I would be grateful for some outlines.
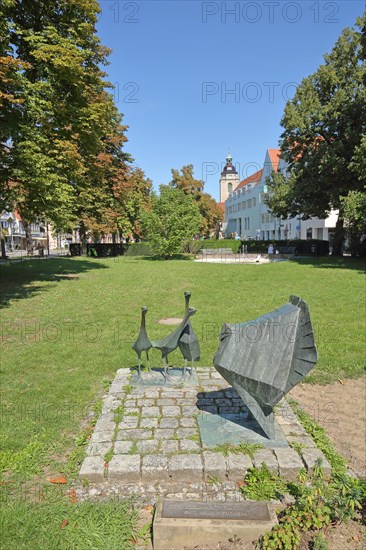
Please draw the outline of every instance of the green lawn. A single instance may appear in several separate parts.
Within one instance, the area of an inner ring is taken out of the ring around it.
[[[151,339],[164,336],[170,328],[157,323],[160,318],[182,316],[184,309],[183,290],[192,291],[191,303],[198,311],[191,321],[201,343],[201,365],[212,365],[212,358],[218,344],[218,333],[223,322],[244,322],[275,309],[287,301],[290,294],[299,294],[310,306],[320,361],[307,381],[326,383],[339,378],[360,376],[364,373],[365,283],[363,264],[357,261],[324,259],[257,265],[226,265],[195,263],[189,260],[161,261],[137,258],[95,259],[75,258],[30,261],[1,267],[2,283],[1,301],[3,306],[1,317],[3,346],[1,372],[2,427],[0,464],[6,480],[30,479],[37,475],[42,480],[45,464],[49,473],[66,472],[65,457],[73,449],[73,442],[90,407],[118,368],[136,366],[136,356],[130,346],[138,332],[141,305],[148,305],[147,328]],[[160,354],[154,351],[151,355],[153,365],[160,365]],[[178,352],[171,358],[180,365],[182,361]]]

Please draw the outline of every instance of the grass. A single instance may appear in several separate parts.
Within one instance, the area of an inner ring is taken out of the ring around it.
[[[57,498],[56,502],[34,503],[14,501],[1,508],[2,541],[2,547],[11,550],[31,549],[44,550],[62,549],[67,550],[71,548],[87,550],[107,550],[134,549],[133,538],[137,517],[136,511],[127,503],[119,502],[114,502],[99,504],[92,503],[72,504],[63,499]]]
[[[363,264],[357,261],[324,259],[261,265],[222,265],[173,260],[168,262],[137,258],[95,259],[59,257],[45,261],[34,260],[2,266],[1,321],[2,330],[1,415],[2,424],[0,464],[4,480],[16,483],[18,479],[44,479],[49,475],[68,473],[67,459],[70,455],[74,472],[82,455],[82,445],[75,451],[75,438],[89,413],[91,405],[105,390],[106,382],[111,380],[118,368],[136,366],[137,358],[131,346],[137,335],[140,322],[140,305],[148,305],[147,328],[151,340],[167,335],[168,328],[157,323],[162,317],[183,317],[184,307],[183,290],[192,291],[191,303],[198,311],[191,321],[201,344],[201,365],[212,365],[212,359],[218,345],[218,336],[222,323],[247,321],[278,307],[287,301],[290,294],[299,294],[310,306],[319,355],[318,365],[307,378],[310,382],[331,382],[339,378],[361,376],[364,371],[364,279]],[[153,350],[150,355],[151,365],[161,366],[160,352]],[[170,359],[179,366],[183,362],[177,351]],[[21,504],[20,518],[30,513],[26,505]],[[40,523],[42,515],[37,507],[34,513]]]

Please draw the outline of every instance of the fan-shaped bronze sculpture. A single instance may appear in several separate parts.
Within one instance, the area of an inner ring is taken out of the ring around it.
[[[151,341],[152,347],[160,350],[162,354],[163,366],[164,368],[163,375],[166,380],[169,379],[169,375],[167,371],[168,367],[168,355],[172,352],[178,347],[180,338],[182,333],[187,325],[190,317],[196,313],[196,310],[193,308],[189,308],[185,314],[184,318],[179,326],[170,334],[164,338],[158,341]]]
[[[141,322],[139,334],[137,339],[132,347],[137,354],[138,358],[138,379],[142,378],[141,377],[141,358],[142,352],[146,352],[147,363],[148,367],[148,371],[151,372],[150,364],[149,359],[148,353],[152,345],[148,337],[146,329],[146,316],[148,309],[146,306],[142,306],[141,311],[142,312],[141,317]]]
[[[190,376],[192,376],[194,369],[194,361],[199,361],[200,357],[200,348],[197,336],[194,332],[191,323],[189,319],[179,339],[179,348],[185,360],[182,376],[184,379],[186,375],[187,364],[189,360],[191,364]],[[185,300],[185,314],[188,311],[191,294],[190,292],[184,292]]]
[[[223,324],[221,331],[221,341],[217,352],[214,357],[214,367],[236,390],[268,438],[273,439],[275,435],[273,408],[317,363],[317,353],[308,306],[300,297],[290,296],[290,301],[278,309],[253,321],[237,324]]]

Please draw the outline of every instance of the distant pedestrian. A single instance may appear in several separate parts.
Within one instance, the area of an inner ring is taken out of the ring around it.
[[[268,247],[268,253],[269,261],[272,262],[273,260],[274,248],[273,244],[270,244]]]

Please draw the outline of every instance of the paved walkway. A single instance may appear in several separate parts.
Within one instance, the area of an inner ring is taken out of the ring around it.
[[[326,471],[330,471],[329,464],[302,427],[287,403],[283,401],[276,409],[275,416],[282,433],[278,443],[265,442],[267,447],[256,450],[252,460],[248,454],[232,452],[223,446],[218,446],[204,440],[203,426],[209,427],[208,433],[224,429],[240,426],[241,420],[248,417],[248,411],[238,395],[214,369],[199,368],[195,386],[186,384],[181,387],[165,384],[162,378],[161,385],[143,385],[131,386],[132,374],[128,369],[119,369],[104,401],[103,408],[86,451],[86,455],[79,474],[80,479],[88,479],[89,487],[94,487],[93,495],[106,490],[128,494],[136,494],[154,501],[157,496],[198,499],[207,498],[219,500],[241,500],[237,484],[242,481],[248,468],[266,463],[271,470],[289,479],[295,479],[300,469],[305,466],[308,470],[312,469],[317,458],[322,457]],[[295,442],[302,443],[300,456],[290,445]],[[148,373],[144,373],[146,384],[150,383]]]

